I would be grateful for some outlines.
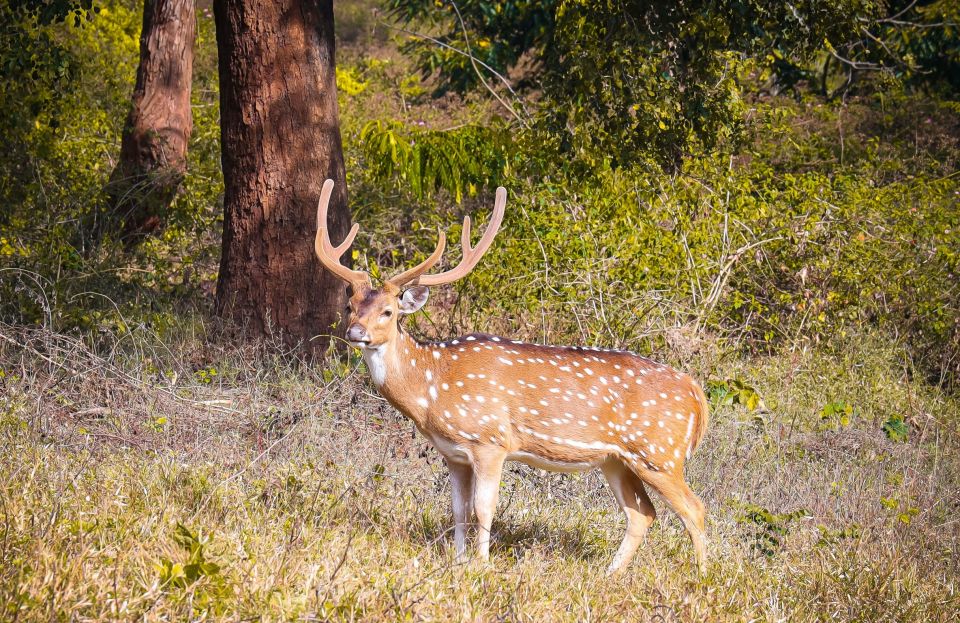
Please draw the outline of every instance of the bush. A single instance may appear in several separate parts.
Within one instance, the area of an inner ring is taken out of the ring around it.
[[[642,339],[676,326],[703,329],[743,340],[753,349],[826,340],[859,325],[873,325],[908,335],[926,370],[945,375],[956,373],[960,310],[957,288],[960,216],[954,208],[960,190],[954,177],[924,174],[925,160],[879,184],[875,172],[891,165],[895,155],[872,145],[868,136],[860,153],[847,155],[845,166],[804,168],[809,148],[771,158],[763,151],[771,149],[761,132],[789,141],[796,117],[771,111],[758,126],[757,147],[743,156],[706,155],[688,160],[681,175],[666,174],[653,163],[637,169],[600,169],[590,178],[579,177],[561,165],[544,178],[508,177],[508,211],[497,244],[449,302],[449,331],[474,326],[520,334],[524,337],[646,349]],[[449,227],[460,216],[443,207],[441,196],[436,210],[416,208],[423,233],[422,253],[432,249],[435,227]],[[836,159],[826,141],[816,155],[827,164]],[[410,248],[394,255],[401,262],[419,258]],[[526,169],[547,167],[528,152]],[[378,210],[367,215],[367,223],[391,217]],[[484,214],[488,201],[460,209]],[[390,239],[386,232],[374,240]]]
[[[479,328],[544,341],[584,343],[691,354],[706,331],[753,351],[827,341],[866,324],[907,337],[918,363],[934,378],[954,379],[960,362],[957,216],[960,110],[922,95],[876,94],[829,106],[818,100],[742,99],[750,109],[747,140],[739,150],[689,156],[679,172],[667,172],[651,157],[620,168],[560,151],[533,132],[515,136],[512,126],[491,116],[488,103],[474,99],[432,99],[408,60],[377,48],[371,53],[347,49],[340,64],[342,124],[353,212],[364,228],[355,250],[358,263],[374,272],[396,270],[432,250],[440,226],[456,240],[461,217],[470,213],[482,229],[493,185],[504,184],[509,192],[507,216],[497,243],[469,279],[434,294],[433,314],[417,321],[421,330],[435,335]],[[105,4],[101,13],[83,29],[61,24],[36,27],[36,42],[55,41],[58,46],[36,49],[42,68],[63,57],[70,69],[62,81],[28,87],[44,105],[16,97],[10,80],[2,94],[10,112],[0,126],[11,147],[0,167],[0,198],[9,208],[0,220],[0,255],[7,270],[0,274],[0,308],[6,319],[96,330],[163,321],[175,304],[204,308],[216,278],[222,198],[213,22],[209,12],[200,13],[189,172],[162,234],[130,256],[107,239],[91,237],[102,206],[101,190],[110,172],[135,71],[139,16],[137,8],[120,2]]]
[[[33,24],[25,31],[35,64],[43,70],[56,60],[66,68],[63,77],[52,82],[42,70],[35,79],[21,73],[1,76],[0,101],[8,113],[0,122],[0,133],[8,147],[0,157],[0,201],[6,207],[0,218],[0,259],[5,269],[0,275],[0,314],[4,319],[27,323],[55,323],[57,327],[99,330],[152,319],[161,299],[167,307],[173,299],[204,292],[200,287],[212,283],[219,253],[222,183],[219,161],[219,116],[212,14],[199,15],[193,98],[194,127],[188,156],[190,172],[166,219],[164,234],[145,243],[135,256],[127,254],[100,226],[106,205],[103,190],[118,155],[122,127],[128,110],[138,59],[141,7],[127,2],[108,2],[100,6],[96,16],[79,28],[69,23]],[[30,98],[19,97],[23,89],[32,94]]]

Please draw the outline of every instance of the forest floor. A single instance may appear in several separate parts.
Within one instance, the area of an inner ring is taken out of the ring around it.
[[[160,339],[142,327],[123,335],[107,335],[96,350],[68,335],[2,326],[0,348],[0,618],[7,620],[405,620],[430,621],[957,621],[960,454],[958,401],[906,376],[899,348],[872,334],[854,336],[838,347],[754,358],[706,356],[690,365],[694,375],[709,357],[718,379],[735,379],[764,399],[761,408],[716,404],[709,431],[686,471],[693,488],[708,505],[709,570],[702,578],[696,573],[692,548],[678,519],[656,500],[658,519],[629,570],[611,578],[603,573],[622,535],[623,519],[599,474],[557,475],[512,465],[503,479],[490,563],[456,563],[451,555],[452,524],[446,468],[438,454],[378,395],[357,362],[327,369],[304,364],[278,347],[238,350],[198,320],[179,328],[180,339]]]

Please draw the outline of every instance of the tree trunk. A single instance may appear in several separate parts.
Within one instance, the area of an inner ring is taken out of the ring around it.
[[[192,127],[190,100],[196,19],[194,0],[145,0],[140,44],[140,59],[130,113],[122,137],[120,158],[107,187],[114,215],[121,225],[121,236],[130,244],[159,228],[163,222],[163,216],[178,191],[186,169],[186,154]]]
[[[329,342],[328,335],[346,301],[344,285],[323,269],[314,255],[316,207],[322,184],[327,177],[336,183],[329,210],[331,238],[336,243],[346,235],[349,223],[335,81],[334,17],[331,0],[214,0],[218,44],[221,108],[222,166],[225,180],[223,245],[216,301],[219,314],[233,319],[255,336],[280,334],[287,343],[305,342],[307,352],[321,355]]]

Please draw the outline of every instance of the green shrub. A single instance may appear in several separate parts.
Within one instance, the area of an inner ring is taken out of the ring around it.
[[[126,254],[100,226],[106,205],[103,190],[118,155],[122,127],[130,104],[139,53],[141,6],[124,2],[107,2],[83,28],[61,23],[38,25],[27,31],[35,64],[44,69],[61,58],[66,73],[52,82],[42,70],[36,80],[18,74],[0,75],[0,100],[8,114],[0,122],[0,135],[9,148],[0,155],[0,201],[5,207],[0,216],[0,309],[3,319],[96,331],[151,322],[172,299],[199,292],[197,285],[213,283],[219,252],[222,185],[219,162],[219,117],[212,15],[199,14],[193,97],[194,127],[188,156],[190,170],[180,195],[165,216],[166,227],[161,236],[150,240],[134,255]],[[25,89],[31,97],[20,97]]]
[[[789,142],[796,116],[770,113],[758,127],[756,156],[707,155],[690,159],[681,174],[669,175],[650,163],[640,169],[598,169],[587,179],[560,161],[552,174],[535,178],[520,177],[532,167],[543,170],[545,163],[517,167],[505,183],[509,191],[507,215],[496,245],[467,281],[457,286],[460,296],[450,302],[450,330],[470,326],[518,332],[527,337],[637,348],[647,335],[665,339],[668,327],[708,328],[759,348],[824,341],[860,325],[877,326],[909,335],[913,353],[929,373],[955,377],[960,341],[960,299],[956,287],[960,241],[960,214],[954,209],[960,189],[954,176],[926,175],[923,168],[957,155],[950,149],[908,162],[909,169],[876,183],[900,152],[888,146],[873,148],[869,141],[841,167],[804,168],[802,162],[812,156],[809,144],[795,153],[780,151],[777,159],[764,157],[773,147],[763,132]],[[459,218],[436,202],[436,211],[417,206],[418,221],[426,231],[448,226]],[[482,223],[489,200],[467,209]],[[815,155],[826,162],[835,155],[825,140]],[[413,261],[417,256],[411,248],[396,255],[400,261]],[[421,254],[432,249],[433,234],[422,239]],[[374,211],[367,222],[390,216]],[[523,158],[536,158],[522,145]]]
[[[440,226],[456,241],[465,213],[483,228],[495,184],[509,188],[507,216],[495,245],[469,278],[435,294],[431,315],[414,320],[422,332],[439,335],[477,328],[545,341],[584,343],[690,355],[705,332],[754,351],[830,341],[864,325],[904,335],[920,368],[937,381],[957,378],[960,344],[958,181],[960,110],[922,95],[875,94],[830,107],[817,100],[742,100],[752,111],[745,144],[733,152],[691,154],[679,172],[666,172],[654,158],[637,154],[633,165],[614,168],[601,159],[561,152],[537,132],[516,135],[514,126],[491,117],[488,104],[474,100],[431,101],[407,58],[353,51],[340,64],[342,125],[353,213],[364,228],[354,252],[358,263],[374,272],[395,270],[431,252]],[[194,127],[184,188],[168,213],[165,231],[129,256],[109,239],[93,239],[135,72],[140,19],[138,7],[112,1],[83,29],[61,24],[37,27],[34,45],[44,68],[66,57],[69,69],[59,81],[18,87],[8,80],[1,95],[9,113],[0,123],[0,130],[11,146],[0,168],[0,201],[11,207],[0,216],[0,309],[6,319],[99,331],[128,331],[141,324],[161,331],[175,302],[204,306],[218,271],[222,192],[213,20],[205,11],[199,15],[194,97]],[[43,106],[16,95],[27,88]],[[444,264],[458,260],[454,243]]]

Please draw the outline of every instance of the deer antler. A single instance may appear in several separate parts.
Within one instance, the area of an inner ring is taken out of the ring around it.
[[[443,238],[441,233],[441,243],[435,253],[423,264],[408,272],[412,273],[427,264],[427,268],[420,270],[413,282],[416,285],[432,286],[445,284],[455,281],[464,277],[473,269],[490,246],[499,229],[504,215],[506,199],[506,188],[498,187],[496,191],[494,208],[491,214],[490,221],[475,248],[470,245],[471,231],[471,220],[469,216],[465,216],[462,229],[461,244],[463,251],[462,261],[453,269],[434,275],[421,275],[435,262],[429,263],[434,257],[438,258],[443,246]]]
[[[341,279],[353,285],[358,284],[370,284],[370,277],[365,271],[353,271],[340,263],[340,259],[344,253],[351,245],[359,229],[359,225],[355,223],[341,244],[334,247],[329,238],[327,223],[327,213],[329,200],[334,186],[333,180],[327,179],[323,184],[318,206],[317,221],[317,232],[315,240],[315,253],[325,268]]]
[[[398,288],[400,288],[406,284],[417,279],[424,273],[432,268],[440,259],[445,248],[446,238],[444,233],[440,232],[437,246],[435,250],[424,262],[389,279],[388,282]]]

